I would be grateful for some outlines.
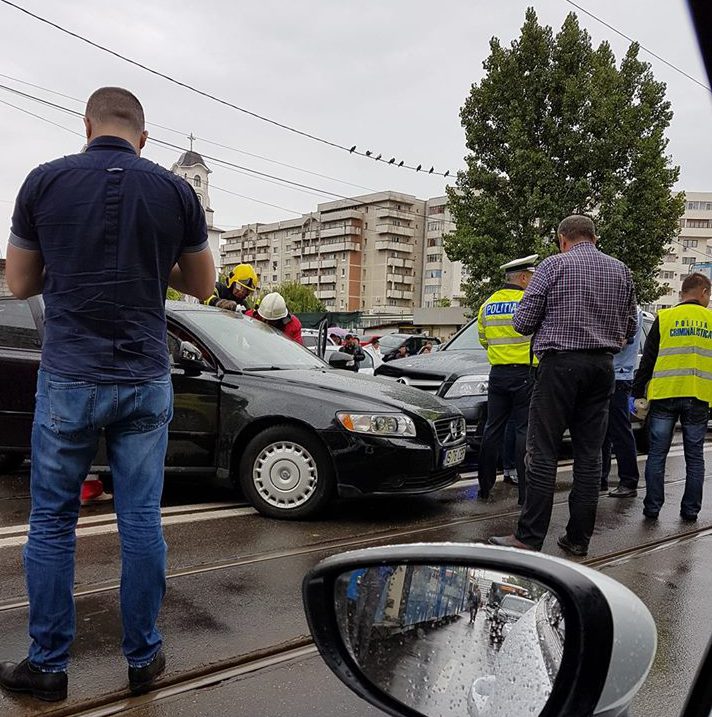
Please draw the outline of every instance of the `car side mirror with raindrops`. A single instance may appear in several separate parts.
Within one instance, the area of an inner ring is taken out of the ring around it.
[[[654,620],[641,600],[621,584],[592,569],[546,555],[480,545],[430,544],[371,548],[325,559],[304,578],[303,596],[309,626],[320,653],[332,671],[357,694],[388,714],[411,717],[561,717],[568,715],[624,716],[647,675],[656,652],[657,636]]]

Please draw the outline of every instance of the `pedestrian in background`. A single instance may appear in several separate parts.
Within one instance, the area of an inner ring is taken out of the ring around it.
[[[695,522],[701,508],[704,476],[704,445],[712,400],[712,313],[709,309],[711,285],[710,279],[703,274],[693,273],[683,280],[680,295],[680,302],[677,306],[659,311],[647,338],[642,359],[633,383],[632,394],[639,408],[647,388],[649,435],[649,451],[645,469],[646,492],[643,513],[647,519],[656,520],[665,500],[664,476],[666,460],[677,420],[681,421],[686,470],[685,490],[681,501],[680,514],[683,521]]]
[[[354,360],[353,363],[353,367],[348,367],[347,369],[355,372],[359,372],[359,364],[365,360],[365,355],[363,350],[357,337],[351,334],[347,334],[344,340],[344,344],[340,350],[353,356]]]
[[[529,406],[533,382],[532,375],[531,337],[518,332],[513,324],[513,316],[534,273],[534,263],[539,256],[532,255],[503,264],[500,268],[505,271],[505,285],[491,295],[481,306],[478,313],[478,333],[480,342],[486,350],[491,367],[488,384],[487,405],[487,419],[483,432],[478,464],[479,497],[484,500],[488,499],[496,480],[497,469],[508,422],[513,421],[515,426],[515,460],[519,473],[523,478]],[[525,479],[518,481],[520,506],[524,502],[525,490]]]
[[[643,317],[642,311],[638,310],[636,334],[613,359],[615,382],[614,392],[609,405],[609,414],[607,430],[603,445],[601,487],[602,493],[609,490],[609,477],[611,466],[611,452],[615,453],[617,461],[619,485],[609,492],[609,496],[619,498],[633,497],[637,495],[639,476],[636,441],[631,427],[630,400],[633,380],[641,343]]]
[[[565,534],[559,537],[558,544],[565,552],[579,556],[585,555],[594,529],[601,476],[601,451],[607,427],[609,402],[614,390],[613,356],[636,334],[637,310],[631,272],[623,263],[598,250],[594,222],[586,216],[572,215],[561,221],[557,232],[561,253],[545,259],[538,267],[513,316],[513,327],[523,335],[534,334],[533,349],[540,361],[531,401],[527,442],[526,496],[515,535],[489,538],[493,544],[540,550],[548,531],[552,510],[559,451],[565,430],[569,428],[573,451],[573,485],[569,498],[570,517]]]
[[[124,89],[107,87],[95,91],[88,100],[84,121],[88,143],[86,151],[43,164],[31,172],[20,189],[14,209],[6,266],[8,287],[19,299],[42,293],[45,305],[45,329],[32,434],[30,527],[24,555],[29,603],[30,655],[20,663],[0,663],[0,687],[50,701],[66,699],[69,649],[75,635],[74,588],[74,556],[81,487],[95,456],[100,432],[104,432],[112,476],[122,561],[120,596],[124,654],[128,662],[129,687],[136,693],[146,691],[165,666],[161,635],[155,626],[165,591],[166,546],[162,535],[160,509],[168,431],[173,402],[164,300],[169,285],[183,293],[205,298],[213,288],[215,273],[204,214],[194,190],[180,177],[139,156],[147,138],[143,109],[134,95]]]

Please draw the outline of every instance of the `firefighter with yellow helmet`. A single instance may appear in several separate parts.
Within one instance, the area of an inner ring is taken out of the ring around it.
[[[215,307],[236,311],[243,311],[249,308],[248,298],[257,290],[259,282],[258,276],[251,264],[242,263],[234,267],[227,276],[226,283],[216,282],[214,293],[203,302]]]
[[[533,384],[531,369],[530,337],[516,333],[512,323],[512,317],[534,272],[534,263],[539,256],[535,254],[506,263],[499,268],[504,270],[506,283],[483,303],[478,314],[478,330],[480,343],[486,350],[491,367],[488,384],[487,418],[483,433],[478,464],[479,495],[481,499],[487,500],[496,480],[497,468],[507,424],[510,418],[514,421],[516,432],[515,457],[518,475],[519,503],[523,504],[525,495],[524,466],[529,405]]]

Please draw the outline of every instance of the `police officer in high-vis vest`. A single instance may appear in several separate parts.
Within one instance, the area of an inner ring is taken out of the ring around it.
[[[644,351],[632,388],[634,414],[643,419],[648,412],[649,432],[649,450],[645,471],[646,491],[643,514],[650,520],[657,519],[665,498],[665,465],[676,422],[681,421],[686,468],[686,483],[680,510],[682,521],[694,522],[701,508],[704,474],[704,444],[712,399],[712,313],[709,309],[711,285],[710,279],[701,273],[692,273],[682,283],[679,304],[672,308],[660,310],[646,340]]]
[[[539,255],[531,255],[502,265],[506,281],[505,286],[494,293],[481,305],[478,316],[478,329],[480,342],[487,352],[491,368],[488,386],[487,419],[483,434],[478,466],[479,494],[481,499],[487,499],[495,482],[499,457],[502,449],[506,426],[511,416],[516,427],[516,462],[519,479],[519,503],[523,505],[525,492],[524,463],[529,405],[533,383],[531,372],[532,358],[530,348],[530,338],[517,333],[512,326],[512,317],[534,272],[534,263]]]

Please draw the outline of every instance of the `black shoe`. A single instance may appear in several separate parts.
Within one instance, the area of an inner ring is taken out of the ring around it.
[[[637,488],[628,488],[620,485],[608,493],[609,497],[622,498],[634,497],[637,496]]]
[[[643,514],[646,519],[653,521],[657,520],[659,514],[656,512],[652,512],[645,510],[643,510]]]
[[[692,523],[692,522],[696,522],[698,518],[697,514],[689,514],[681,513],[680,516],[682,521]]]
[[[488,539],[488,542],[493,545],[504,547],[511,547],[523,550],[536,551],[537,549],[524,543],[516,538],[517,537],[512,534],[505,536],[493,536]]]
[[[586,556],[588,552],[587,546],[580,544],[576,544],[570,541],[568,535],[564,534],[557,539],[557,544],[566,552],[574,556],[581,557]]]
[[[129,667],[128,674],[130,691],[134,694],[143,694],[149,690],[158,676],[164,672],[166,665],[165,654],[160,650],[154,658],[152,662],[145,666],[139,668]]]
[[[503,477],[503,482],[506,483],[514,485],[518,485],[518,478],[513,476],[508,475]]]
[[[19,663],[7,662],[0,663],[0,686],[8,691],[30,693],[33,697],[45,701],[60,701],[67,699],[67,690],[68,680],[66,672],[58,672],[50,673],[41,671],[32,665],[29,660],[26,659]]]
[[[609,491],[609,485],[606,481],[606,483],[601,483],[600,488],[600,492],[605,492]]]

